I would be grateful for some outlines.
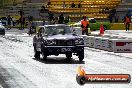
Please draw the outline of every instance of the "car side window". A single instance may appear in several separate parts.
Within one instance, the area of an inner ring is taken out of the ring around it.
[[[46,26],[44,29],[43,27],[43,34],[42,32],[43,36],[48,35],[48,31],[47,33],[48,30]]]

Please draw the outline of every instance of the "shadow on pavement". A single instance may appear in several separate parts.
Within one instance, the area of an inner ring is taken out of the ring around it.
[[[41,58],[39,59],[33,58],[33,59],[42,63],[49,64],[85,64],[85,62],[84,61],[80,62],[78,61],[80,60],[76,60],[72,58],[70,61],[67,61],[66,58],[62,57],[49,57],[48,56],[47,61],[45,61]]]

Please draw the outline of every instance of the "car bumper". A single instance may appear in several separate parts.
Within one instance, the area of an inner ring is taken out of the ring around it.
[[[0,31],[0,35],[5,35],[5,31]]]
[[[84,46],[82,45],[78,46],[45,46],[46,51],[50,54],[64,54],[69,52],[73,53],[77,53],[82,51],[83,49],[84,51]]]

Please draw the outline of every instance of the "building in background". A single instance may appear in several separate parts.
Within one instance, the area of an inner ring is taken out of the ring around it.
[[[121,0],[50,0],[49,9],[49,11],[53,12],[55,14],[59,14],[63,13],[65,16],[69,16],[72,20],[82,19],[83,14],[84,15],[90,18],[103,19],[107,19],[111,13],[112,11],[113,13],[115,8],[116,10],[116,8],[121,2]],[[74,3],[74,8],[73,6]],[[65,6],[64,4],[65,2]]]
[[[132,0],[0,0],[0,14],[4,14],[2,13],[14,15],[16,13],[21,9],[24,11],[26,16],[31,15],[32,15],[37,18],[38,18],[38,11],[42,8],[40,7],[44,5],[49,8],[47,9],[51,12],[55,14],[54,15],[57,17],[62,13],[67,17],[69,16],[71,20],[78,20],[82,19],[82,16],[85,15],[90,18],[103,19],[107,19],[111,14],[113,15],[116,11],[116,16],[118,16],[120,20],[121,19],[122,19],[124,15],[128,12],[129,8],[130,10],[132,6]],[[3,11],[2,7],[5,6]],[[23,4],[24,1],[27,4]]]

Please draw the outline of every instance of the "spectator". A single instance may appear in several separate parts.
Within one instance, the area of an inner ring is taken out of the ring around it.
[[[102,8],[102,14],[106,13],[105,12],[104,8],[103,10]]]
[[[48,5],[52,4],[51,3],[50,0],[47,4]]]
[[[81,3],[79,3],[78,6],[78,8],[81,8]]]
[[[75,4],[73,2],[71,5],[71,8],[75,8]]]
[[[43,19],[42,27],[43,26],[45,25],[45,19]]]
[[[56,16],[54,19],[53,17],[52,24],[57,24],[58,22],[58,18]]]
[[[31,21],[33,21],[33,16],[28,16],[28,20]]]
[[[63,2],[63,8],[67,7],[66,6],[65,2]]]
[[[13,16],[12,18],[13,26],[17,25],[16,24],[16,20]]]
[[[86,35],[88,35],[88,32],[89,22],[86,18],[86,16],[83,16],[83,20],[81,22],[82,34],[83,36],[86,32]]]
[[[12,19],[9,14],[7,18],[8,25],[7,30],[8,28],[11,29],[11,23]]]
[[[19,20],[20,22],[21,27],[20,30],[24,30],[25,20],[25,19],[24,15],[22,15]]]
[[[28,33],[30,36],[32,31],[31,28],[31,22],[32,21],[28,20],[28,31],[29,29]]]
[[[32,16],[28,16],[28,30],[29,28],[28,34],[31,35],[32,33],[31,27],[33,19],[33,17]]]
[[[70,17],[69,16],[64,20],[65,22],[66,25],[70,20]]]
[[[112,9],[110,12],[112,16],[115,16],[116,12],[116,9]]]
[[[29,32],[28,32],[30,36],[32,33],[36,33],[36,25],[38,25],[34,22],[33,21],[33,16],[29,16],[29,18],[32,17],[32,19],[28,19],[28,26]]]
[[[51,25],[51,22],[53,19],[54,18],[54,14],[50,12],[48,13],[49,15],[49,22]]]
[[[113,21],[113,17],[110,13],[109,18],[110,23],[114,22]]]
[[[130,23],[131,23],[131,19],[127,13],[124,19],[124,23],[126,28],[126,31],[129,31]]]
[[[105,13],[108,14],[109,14],[109,8],[107,6],[105,9]]]
[[[62,13],[59,17],[58,24],[63,24],[64,20],[64,17]]]
[[[46,11],[45,6],[42,6],[40,12],[41,13],[47,12]]]
[[[115,23],[117,23],[119,18],[119,15],[118,17],[116,13],[115,18]]]
[[[48,0],[47,7],[50,7],[51,2],[49,1]]]
[[[20,11],[18,11],[20,15],[20,16],[24,15],[24,13],[21,9]]]

